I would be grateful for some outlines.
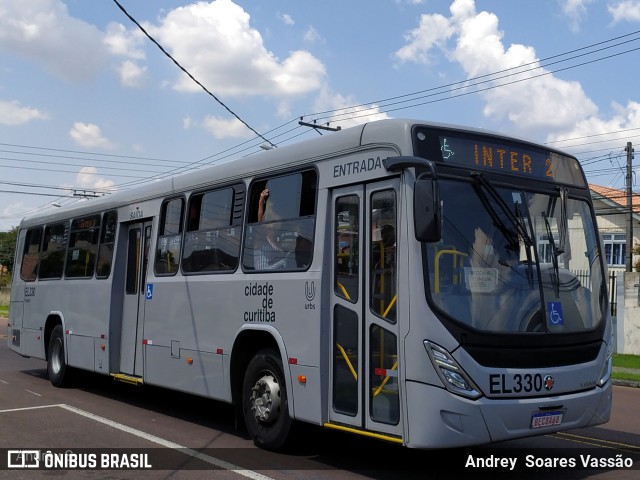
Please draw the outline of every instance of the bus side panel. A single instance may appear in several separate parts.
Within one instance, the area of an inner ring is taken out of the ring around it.
[[[90,371],[96,370],[96,359],[95,355],[96,341],[102,340],[100,345],[108,339],[110,306],[109,297],[109,287],[107,280],[93,279],[85,279],[71,280],[39,282],[38,289],[39,303],[45,307],[62,305],[59,299],[63,299],[61,313],[64,317],[65,343],[68,365]],[[49,310],[38,311],[37,320],[43,325],[50,312]],[[99,371],[108,366],[103,363],[103,367]],[[102,298],[105,301],[95,301]],[[105,352],[107,347],[105,342]]]
[[[68,365],[71,366],[89,370],[94,370],[95,361],[94,354],[94,338],[90,337],[72,334],[74,335],[66,335],[65,343],[67,348]]]
[[[20,276],[22,257],[21,253],[15,255],[15,259],[12,286],[11,287],[10,300],[9,319],[7,335],[7,343],[9,348],[18,354],[25,355],[24,351],[22,347],[21,330],[23,326],[24,304],[24,287],[25,283]],[[26,230],[20,230],[17,240],[16,252],[22,252],[24,248],[24,243],[26,234]]]
[[[23,354],[33,358],[45,359],[45,351],[43,335],[43,331],[39,329],[35,329],[23,328],[21,334],[21,339]]]
[[[145,383],[169,388],[220,400],[228,400],[220,395],[226,390],[220,387],[224,386],[223,370],[223,355],[177,348],[177,351],[172,352],[170,347],[154,345],[145,345],[145,372],[144,377]]]
[[[301,365],[289,365],[290,369],[290,379],[294,400],[294,415],[296,419],[315,423],[319,425],[323,423],[322,412],[320,407],[323,396],[321,388],[321,382],[320,369],[316,367],[305,366]]]
[[[10,349],[20,354],[25,354],[21,349],[22,340],[21,339],[21,334],[23,314],[23,301],[10,301],[10,313],[9,324],[7,334],[7,342]]]

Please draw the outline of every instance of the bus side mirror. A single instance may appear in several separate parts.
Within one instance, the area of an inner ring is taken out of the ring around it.
[[[414,187],[414,218],[415,236],[418,241],[425,242],[437,242],[441,240],[442,220],[442,207],[439,196],[439,190],[437,181],[432,178],[419,178],[416,181]]]

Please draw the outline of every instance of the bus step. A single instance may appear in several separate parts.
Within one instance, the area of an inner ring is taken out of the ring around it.
[[[125,374],[120,373],[118,374],[111,374],[111,375],[116,381],[120,381],[126,383],[137,385],[142,385],[144,382],[142,377],[137,377]]]

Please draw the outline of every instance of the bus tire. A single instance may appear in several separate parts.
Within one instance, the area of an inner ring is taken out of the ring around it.
[[[56,387],[62,387],[66,386],[70,383],[71,369],[67,366],[65,358],[65,353],[63,329],[61,325],[56,325],[51,334],[48,347],[47,362],[47,370],[48,376],[52,384]]]
[[[248,364],[244,379],[242,399],[244,420],[249,434],[256,446],[269,450],[277,450],[284,447],[290,435],[292,428],[292,420],[289,414],[288,400],[281,359],[277,352],[271,349],[266,349],[258,352]]]

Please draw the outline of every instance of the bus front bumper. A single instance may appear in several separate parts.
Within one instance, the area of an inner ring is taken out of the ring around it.
[[[608,421],[611,410],[612,387],[610,381],[602,388],[596,387],[590,391],[544,398],[492,399],[483,398],[472,400],[451,394],[445,389],[421,383],[408,381],[407,386],[407,415],[408,421],[404,436],[406,445],[411,448],[448,448],[484,444],[499,441],[546,434],[558,431],[597,425]],[[560,424],[532,428],[533,414],[562,412]]]

